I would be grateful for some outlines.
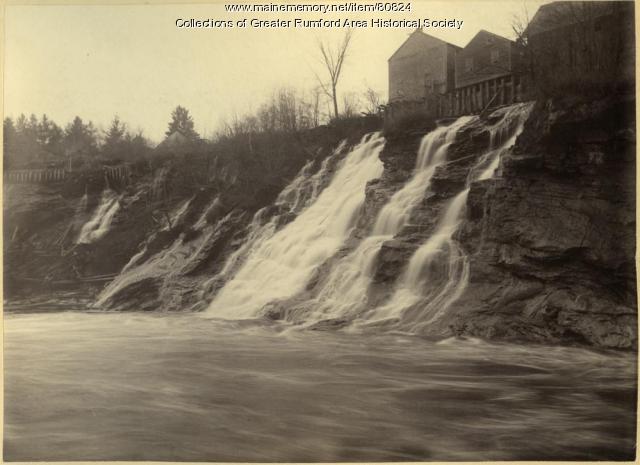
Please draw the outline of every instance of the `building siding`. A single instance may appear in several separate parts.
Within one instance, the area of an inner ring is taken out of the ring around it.
[[[536,71],[535,79],[543,87],[568,85],[575,81],[609,82],[635,82],[635,45],[634,2],[616,2],[556,2],[542,6],[530,23],[526,32],[529,43],[528,57]]]
[[[406,100],[413,101],[424,99],[429,93],[445,93],[450,89],[454,80],[449,71],[456,71],[449,66],[449,58],[453,52],[450,51],[456,48],[450,44],[420,31],[415,31],[400,47],[388,61],[389,75],[389,102]]]
[[[515,51],[514,42],[484,30],[477,33],[467,46],[457,53],[455,70],[456,88],[464,87],[502,76],[512,74],[513,55]]]

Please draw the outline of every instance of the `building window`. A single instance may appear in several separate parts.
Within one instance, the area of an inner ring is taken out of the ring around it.
[[[472,72],[473,70],[473,58],[466,58],[465,61],[465,71],[468,72]]]
[[[498,63],[500,58],[500,51],[496,49],[492,50],[491,51],[491,63],[494,64]]]

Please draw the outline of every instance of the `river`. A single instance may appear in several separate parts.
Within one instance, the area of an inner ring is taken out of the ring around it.
[[[248,320],[240,322],[205,319],[193,314],[172,314],[59,312],[5,315],[5,461],[154,460],[189,461],[283,461],[524,460],[576,460],[631,459],[635,440],[636,356],[629,353],[592,351],[580,348],[500,344],[454,339],[436,342],[410,335],[312,331]]]

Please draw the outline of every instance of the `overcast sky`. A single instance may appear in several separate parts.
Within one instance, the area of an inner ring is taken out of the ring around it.
[[[182,18],[233,20],[257,18],[358,19],[386,18],[415,20],[423,18],[463,20],[462,29],[424,29],[428,33],[463,47],[480,28],[512,38],[511,24],[514,15],[523,15],[525,1],[514,0],[506,2],[480,1],[413,2],[411,13],[381,14],[360,14],[280,13],[276,14],[226,13],[223,5],[6,6],[4,114],[14,117],[21,113],[45,114],[63,126],[77,114],[105,129],[116,113],[134,130],[143,129],[146,136],[158,143],[163,137],[172,109],[179,104],[189,108],[200,135],[209,136],[224,118],[253,110],[280,85],[308,89],[315,85],[314,69],[321,70],[317,55],[317,39],[339,41],[344,29],[188,29],[176,27],[176,20]],[[387,97],[387,59],[411,32],[412,28],[396,29],[368,28],[355,31],[352,49],[345,66],[340,90],[362,93],[369,86]],[[531,17],[544,1],[526,0],[526,8]]]

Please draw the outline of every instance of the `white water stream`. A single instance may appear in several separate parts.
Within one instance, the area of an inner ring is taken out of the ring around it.
[[[77,244],[90,244],[100,239],[108,232],[114,217],[120,207],[120,201],[116,194],[111,189],[104,189],[100,203],[87,223],[84,224],[77,239]]]
[[[399,280],[394,293],[386,304],[368,313],[364,319],[371,321],[390,319],[400,320],[403,326],[412,331],[418,331],[442,316],[453,303],[460,298],[468,283],[469,275],[469,265],[468,260],[453,237],[462,219],[471,183],[491,178],[498,167],[502,154],[510,149],[521,132],[531,110],[531,104],[521,104],[499,110],[493,115],[502,115],[501,119],[494,125],[489,128],[490,136],[489,148],[469,172],[465,188],[453,198],[445,208],[433,232],[412,256],[405,271]]]
[[[372,273],[376,258],[383,244],[392,238],[406,225],[412,211],[423,197],[438,166],[446,160],[448,148],[453,142],[458,131],[471,121],[473,117],[463,116],[450,125],[438,127],[424,136],[419,147],[416,163],[412,177],[401,189],[394,194],[378,214],[371,234],[362,241],[356,249],[337,263],[331,271],[327,281],[312,304],[312,313],[308,318],[309,323],[329,318],[344,318],[362,310],[366,303],[367,292],[372,278]]]
[[[206,314],[212,317],[239,319],[256,317],[263,306],[272,301],[293,296],[305,286],[315,269],[338,250],[347,238],[355,224],[364,201],[366,183],[380,176],[383,168],[378,156],[384,145],[384,140],[377,132],[366,136],[342,161],[331,182],[311,205],[307,208],[293,221],[251,250],[244,263],[235,275],[223,288],[210,305]]]

